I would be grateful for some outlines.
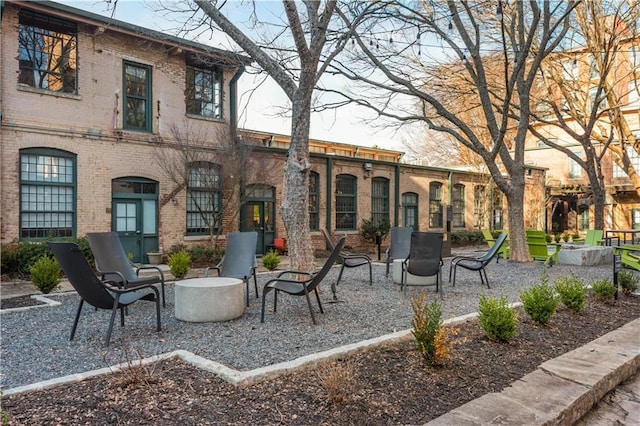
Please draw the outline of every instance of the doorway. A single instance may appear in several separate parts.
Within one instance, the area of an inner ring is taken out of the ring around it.
[[[256,231],[258,234],[258,238],[256,250],[256,254],[265,254],[269,248],[273,246],[275,235],[275,188],[267,185],[256,184],[247,186],[247,201],[242,211],[240,231]]]
[[[158,182],[142,178],[129,177],[112,180],[112,228],[118,235],[125,251],[134,263],[148,263],[147,253],[159,251],[158,218]]]

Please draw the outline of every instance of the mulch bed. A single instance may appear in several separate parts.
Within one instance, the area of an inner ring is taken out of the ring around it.
[[[422,424],[488,392],[497,392],[535,369],[541,363],[583,345],[604,334],[640,317],[640,297],[622,297],[615,305],[589,300],[584,312],[575,315],[564,309],[559,310],[547,326],[536,325],[521,311],[517,337],[509,344],[490,341],[474,320],[458,326],[451,359],[441,367],[427,367],[412,342],[382,347],[314,368],[243,388],[235,387],[178,359],[162,361],[152,365],[49,389],[4,397],[2,405],[14,425],[103,424],[162,425],[239,425],[254,424],[265,425],[288,424],[321,425]]]
[[[0,300],[0,309],[10,309],[24,307],[45,305],[45,303],[33,298],[29,295],[24,296],[20,296],[3,299]]]

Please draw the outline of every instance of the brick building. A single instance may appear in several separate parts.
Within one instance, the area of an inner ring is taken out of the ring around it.
[[[260,236],[257,252],[263,253],[276,237],[286,236],[277,206],[282,201],[283,167],[289,142],[288,136],[236,128],[236,85],[249,58],[52,2],[6,1],[2,3],[1,40],[1,178],[0,201],[2,205],[1,242],[37,240],[48,237],[81,237],[92,231],[116,230],[135,261],[146,261],[146,252],[167,250],[174,244],[208,243],[212,226],[222,235],[235,230],[258,229]],[[471,230],[489,226],[500,228],[507,222],[503,199],[491,189],[485,174],[469,171],[401,164],[402,152],[314,140],[310,142],[312,168],[309,213],[315,246],[322,247],[320,227],[348,235],[350,245],[360,245],[358,230],[363,219],[389,220],[392,225],[403,225],[425,230],[452,231]],[[241,142],[250,154],[242,163],[243,178],[236,183],[229,168],[228,153],[221,141]],[[531,168],[530,207],[542,201],[536,193],[544,190],[544,168]],[[172,158],[185,169],[173,176],[165,162]]]

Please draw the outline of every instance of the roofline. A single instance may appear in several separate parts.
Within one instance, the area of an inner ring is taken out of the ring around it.
[[[248,65],[252,62],[251,58],[241,54],[217,48],[201,43],[195,42],[147,28],[115,19],[109,18],[95,13],[47,0],[30,1],[20,0],[2,0],[7,4],[13,4],[17,6],[57,15],[62,18],[70,14],[76,16],[76,21],[99,27],[103,26],[107,30],[115,31],[137,37],[181,48],[195,53],[218,57],[218,59],[223,59],[225,65],[233,66]]]

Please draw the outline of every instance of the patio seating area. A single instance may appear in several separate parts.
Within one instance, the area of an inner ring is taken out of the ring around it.
[[[73,341],[68,340],[69,326],[73,320],[79,299],[76,293],[52,295],[48,298],[61,302],[61,306],[46,306],[11,312],[2,311],[2,350],[3,369],[0,383],[2,391],[42,381],[102,368],[129,360],[165,354],[179,349],[238,370],[249,370],[264,367],[408,329],[412,320],[411,297],[423,291],[441,301],[444,319],[476,312],[480,295],[506,296],[509,302],[517,302],[519,291],[538,282],[545,268],[551,280],[556,276],[574,273],[588,281],[592,278],[611,277],[611,266],[587,268],[565,264],[549,269],[538,263],[491,262],[486,271],[491,282],[491,290],[479,285],[477,271],[458,270],[455,288],[443,282],[444,292],[436,293],[434,287],[411,287],[402,292],[385,273],[385,262],[373,262],[373,284],[369,285],[369,268],[356,268],[342,278],[338,291],[341,303],[331,304],[331,284],[336,281],[340,270],[338,266],[332,267],[319,288],[325,312],[321,315],[314,304],[318,325],[313,327],[305,297],[284,297],[279,300],[277,314],[268,308],[268,322],[260,323],[261,306],[258,300],[253,299],[240,318],[225,322],[190,323],[175,319],[174,282],[167,282],[167,307],[161,310],[162,331],[156,333],[149,321],[156,314],[153,304],[141,304],[130,311],[125,327],[114,326],[109,348],[103,349],[104,330],[111,313],[107,311],[84,310]],[[258,273],[258,289],[279,273]],[[450,260],[445,258],[442,273],[448,275]]]

